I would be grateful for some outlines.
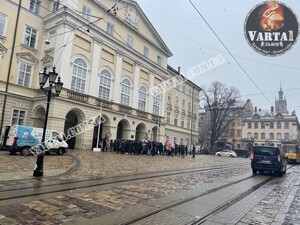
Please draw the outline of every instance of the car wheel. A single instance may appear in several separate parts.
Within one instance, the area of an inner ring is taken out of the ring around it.
[[[21,155],[26,156],[28,156],[30,153],[30,148],[28,147],[23,147],[21,151]]]
[[[255,169],[252,170],[253,174],[257,174],[257,170],[253,170]]]
[[[57,155],[63,155],[64,153],[64,149],[63,148],[59,148],[57,151]]]
[[[221,156],[221,154],[217,154],[217,156]]]
[[[233,155],[229,155],[229,157],[233,158],[234,156]]]

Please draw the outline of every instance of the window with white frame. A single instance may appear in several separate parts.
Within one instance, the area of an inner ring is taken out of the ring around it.
[[[54,1],[53,4],[53,12],[56,12],[59,8],[59,1]]]
[[[257,139],[258,139],[258,133],[254,133],[254,138]]]
[[[146,111],[146,105],[147,91],[145,87],[143,86],[142,85],[139,89],[139,96],[138,109],[144,111]]]
[[[183,98],[182,103],[182,109],[185,110],[185,100]]]
[[[149,54],[149,50],[148,47],[144,46],[144,50],[143,55],[148,58]]]
[[[272,121],[270,124],[270,129],[274,129],[274,123]]]
[[[0,36],[4,36],[6,35],[6,31],[7,23],[6,25],[7,21],[7,16],[4,14],[0,12]]]
[[[181,127],[183,127],[183,129],[185,124],[185,120],[184,116],[181,116]]]
[[[127,44],[131,47],[133,47],[134,38],[132,36],[128,34],[127,37]]]
[[[285,122],[284,125],[284,129],[289,129],[289,122]]]
[[[108,22],[107,25],[107,33],[113,36],[114,36],[114,32],[115,28],[114,24],[113,24],[110,22]]]
[[[187,118],[187,128],[190,129],[191,123],[191,118]]]
[[[254,124],[254,129],[258,129],[258,123],[256,121]]]
[[[274,133],[270,133],[269,136],[269,140],[274,140]]]
[[[281,122],[277,122],[277,129],[281,129]]]
[[[251,129],[252,125],[250,122],[247,124],[248,129]]]
[[[177,126],[178,124],[178,114],[175,114],[174,117],[174,125]]]
[[[261,133],[261,140],[265,140],[265,133]]]
[[[174,144],[176,144],[177,140],[176,136],[175,138],[174,136]]]
[[[161,56],[157,56],[157,64],[161,66],[162,64],[162,57]]]
[[[179,105],[179,97],[176,97],[175,106],[178,107]]]
[[[37,30],[31,27],[27,26],[26,27],[25,34],[23,43],[26,47],[27,46],[31,48],[35,48],[36,47],[38,32]]]
[[[124,105],[129,106],[130,102],[131,85],[130,81],[128,79],[124,79],[121,84],[121,104]]]
[[[285,133],[284,136],[284,140],[288,141],[289,139],[289,133]]]
[[[30,0],[30,11],[34,12],[35,14],[39,14],[40,7],[41,1],[42,0]]]
[[[167,112],[167,124],[170,124],[171,122],[171,112]]]
[[[25,62],[20,62],[20,65],[18,75],[18,85],[20,85],[26,87],[30,87],[30,82],[33,70],[32,65],[24,63]]]
[[[171,103],[172,99],[171,101],[171,96],[168,95],[168,104],[172,104]]]
[[[168,135],[166,135],[166,141],[167,143],[170,139]]]
[[[158,115],[159,115],[160,105],[160,95],[155,95],[153,98],[153,114]]]
[[[111,75],[109,71],[105,69],[101,71],[100,75],[99,92],[99,98],[109,101],[110,94],[111,82]]]
[[[91,10],[88,6],[84,5],[83,4],[82,11],[82,16],[89,21],[90,21],[91,14]]]
[[[24,125],[25,116],[25,112],[24,110],[14,109],[13,110],[11,124],[12,125]]]
[[[188,112],[191,112],[191,108],[192,108],[191,102],[189,102],[188,105]]]
[[[247,138],[249,141],[252,137],[252,134],[253,133],[249,132],[247,134]]]
[[[197,130],[196,129],[197,120],[195,121],[193,121],[192,128],[193,130]]]
[[[281,133],[277,133],[277,140],[281,140],[282,138],[282,134]]]
[[[85,91],[85,87],[87,75],[87,69],[88,71],[87,64],[84,60],[80,58],[76,58],[74,61],[73,66],[72,73],[71,90],[78,91],[76,92],[84,93]]]
[[[265,123],[263,122],[261,122],[261,129],[265,129]]]

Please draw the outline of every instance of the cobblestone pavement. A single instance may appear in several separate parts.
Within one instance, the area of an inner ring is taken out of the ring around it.
[[[99,152],[72,150],[65,156],[45,156],[45,174],[61,166],[67,171],[73,168],[72,173],[64,173],[54,179],[65,180],[88,177],[109,177],[130,174],[140,174],[148,172],[169,171],[188,169],[217,165],[245,163],[245,167],[237,168],[232,171],[225,170],[221,171],[210,171],[151,179],[146,181],[140,181],[100,189],[96,187],[82,190],[77,190],[41,197],[35,197],[30,200],[0,204],[0,225],[20,224],[58,224],[69,223],[85,224],[88,220],[102,217],[129,207],[152,202],[170,196],[176,197],[178,193],[190,190],[194,190],[206,184],[212,184],[232,178],[251,174],[249,159],[237,158],[230,158],[201,155],[196,155],[195,160],[189,155],[183,159],[178,157],[121,155],[109,152]],[[280,184],[265,197],[240,220],[239,224],[265,224],[280,225],[299,224],[300,188],[299,166],[294,171],[294,178]],[[32,177],[32,167],[35,163],[35,157],[11,156],[6,153],[1,152],[0,157],[2,169],[0,173],[0,186],[7,184],[11,185],[13,181],[6,181],[5,174],[11,173],[18,174],[21,180],[21,172],[28,171]],[[286,203],[289,197],[291,202]]]

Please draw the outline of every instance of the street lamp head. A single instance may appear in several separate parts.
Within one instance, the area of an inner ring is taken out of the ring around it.
[[[56,96],[59,96],[63,86],[63,82],[62,84],[61,79],[59,75],[58,80],[55,84]]]
[[[39,79],[40,87],[42,88],[45,84],[46,83],[49,76],[47,73],[47,69],[45,66],[43,71],[39,73]]]
[[[58,75],[59,74],[55,72],[57,71],[54,69],[56,69],[54,65],[52,72],[51,70],[49,73],[49,84],[52,85],[55,81]]]

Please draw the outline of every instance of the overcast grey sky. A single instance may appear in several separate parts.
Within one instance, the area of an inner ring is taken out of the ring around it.
[[[228,53],[200,16],[196,11],[188,0],[175,0],[171,1],[153,0],[137,0],[137,1],[173,54],[168,63],[175,68],[181,65],[181,72],[186,75],[188,69],[210,58],[219,54],[226,60],[226,63],[191,80],[199,86],[207,85],[216,80],[223,82],[227,85],[236,87],[240,90],[243,100],[251,99],[253,105],[263,109],[269,109],[274,103],[276,97],[277,99],[281,81],[283,91],[288,103],[288,109],[290,113],[295,109],[299,119],[300,113],[300,40],[287,52],[281,56],[271,57],[261,55],[253,50],[248,44],[244,35],[244,23],[248,14],[255,6],[264,1],[252,0],[245,0],[241,1],[233,0],[214,1],[210,0],[191,0],[206,20],[256,84],[266,96],[265,98],[258,89]],[[300,7],[299,0],[282,0],[281,2],[290,7],[299,19],[300,16]]]

